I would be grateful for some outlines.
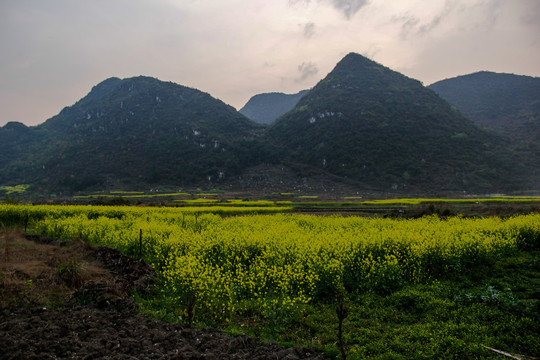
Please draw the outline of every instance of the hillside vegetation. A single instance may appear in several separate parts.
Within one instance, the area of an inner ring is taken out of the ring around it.
[[[511,139],[480,128],[432,91],[416,81],[352,52],[341,60],[330,73],[300,99],[292,109],[267,126],[252,121],[231,107],[203,92],[176,84],[142,76],[126,79],[110,78],[95,86],[88,95],[39,126],[27,127],[18,123],[9,123],[0,129],[0,186],[9,187],[27,184],[29,193],[75,193],[110,189],[141,190],[162,186],[172,189],[193,188],[283,192],[299,191],[322,192],[346,191],[351,192],[374,191],[424,194],[442,192],[502,193],[538,189],[539,168],[538,143],[531,140],[517,146]]]
[[[357,54],[349,54],[339,62],[333,71],[302,98],[294,109],[279,119],[267,132],[270,139],[281,145],[284,157],[289,161],[309,164],[316,168],[346,177],[357,182],[359,186],[392,189],[429,189],[485,191],[496,188],[507,189],[518,187],[525,170],[519,166],[519,160],[505,145],[505,141],[480,129],[432,91],[426,88],[419,82],[404,76]]]
[[[144,187],[159,184],[193,185],[204,180],[217,182],[240,171],[243,167],[260,160],[259,153],[265,150],[259,145],[253,145],[253,138],[260,130],[260,126],[241,115],[229,106],[201,91],[147,77],[123,79],[111,78],[95,86],[88,95],[72,106],[64,108],[57,116],[34,128],[27,128],[21,124],[12,124],[0,129],[0,138],[7,138],[9,142],[3,143],[0,182],[29,183],[48,189],[79,190],[90,188],[102,188],[119,184]]]
[[[483,71],[436,82],[428,87],[433,90],[466,116],[482,127],[499,131],[511,136],[516,140],[537,140],[540,132],[540,78],[510,74],[496,73]]]
[[[428,86],[462,113],[483,128],[492,130],[511,139],[513,148],[522,153],[535,183],[540,183],[540,140],[540,78],[510,74],[505,74],[484,71],[440,81]]]

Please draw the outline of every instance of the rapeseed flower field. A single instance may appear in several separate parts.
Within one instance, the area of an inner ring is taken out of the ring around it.
[[[294,214],[250,215],[251,208],[214,207],[210,208],[168,208],[0,205],[0,219],[29,223],[36,232],[45,236],[68,239],[76,238],[117,248],[130,255],[141,256],[161,273],[163,288],[180,313],[185,315],[190,306],[194,308],[196,316],[218,322],[227,322],[237,313],[257,311],[262,314],[294,310],[302,305],[334,299],[338,292],[345,291],[350,294],[372,291],[382,294],[389,294],[410,283],[419,284],[457,276],[479,265],[487,264],[520,248],[537,248],[540,235],[540,214],[518,216],[502,219],[497,217],[477,218],[427,216],[419,219],[400,219],[302,215]],[[230,214],[248,214],[244,216],[222,217],[214,212]],[[267,206],[261,209],[270,212],[277,209]]]

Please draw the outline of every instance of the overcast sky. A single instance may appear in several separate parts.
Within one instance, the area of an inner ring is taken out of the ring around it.
[[[239,109],[255,94],[275,91],[289,93],[312,87],[329,73],[338,61],[349,52],[356,52],[428,85],[439,80],[482,70],[540,76],[540,0],[146,0],[0,0],[0,126],[9,121],[18,121],[30,125],[40,124],[86,95],[94,85],[113,75],[122,78],[145,75],[199,89]]]

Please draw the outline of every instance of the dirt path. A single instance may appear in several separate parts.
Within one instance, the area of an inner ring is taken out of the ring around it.
[[[102,247],[93,248],[83,243],[66,244],[52,239],[38,237],[25,238],[18,232],[5,232],[0,235],[0,269],[1,273],[0,294],[0,359],[327,359],[313,349],[297,348],[284,349],[273,343],[263,343],[256,339],[246,336],[231,337],[218,330],[191,328],[181,324],[172,324],[148,318],[136,313],[136,305],[127,294],[132,289],[143,291],[150,286],[155,273],[153,269],[142,261],[130,258],[113,249]],[[89,305],[80,305],[74,298],[85,299]],[[63,305],[48,306],[52,303]]]

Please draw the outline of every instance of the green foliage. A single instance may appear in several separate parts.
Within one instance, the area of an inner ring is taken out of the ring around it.
[[[493,359],[494,355],[482,346],[488,346],[510,352],[532,356],[539,353],[540,349],[536,336],[539,330],[538,299],[533,299],[526,293],[508,290],[498,292],[489,287],[482,287],[484,283],[495,280],[484,273],[480,279],[476,278],[478,286],[463,288],[464,282],[440,282],[428,285],[409,285],[389,295],[384,295],[368,292],[354,296],[348,303],[348,315],[343,327],[343,336],[348,359],[453,359],[462,358]],[[331,345],[335,340],[336,327],[338,323],[335,319],[335,303],[313,305],[307,309],[297,323],[288,325],[279,336],[280,341],[293,342],[308,346],[319,346],[334,354],[336,349]],[[521,279],[523,275],[517,266],[511,273],[507,273],[498,278]],[[463,294],[475,293],[474,300],[465,300]],[[516,311],[515,302],[530,305],[521,307],[522,311]],[[520,262],[519,257],[514,257],[512,261]]]
[[[458,301],[467,304],[479,303],[499,308],[502,310],[508,310],[516,308],[518,303],[512,292],[510,288],[507,288],[501,291],[492,286],[488,286],[485,290],[476,293],[470,292],[460,295],[456,296],[456,301]]]
[[[0,191],[3,191],[8,195],[15,193],[23,193],[31,186],[27,184],[20,184],[22,185],[10,186],[0,186]]]

